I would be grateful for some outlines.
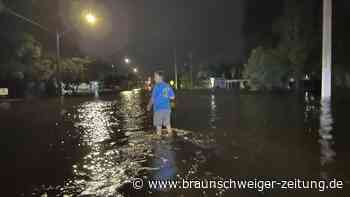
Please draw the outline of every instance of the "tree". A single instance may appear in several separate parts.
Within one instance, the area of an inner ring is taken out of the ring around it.
[[[110,63],[104,61],[100,59],[92,61],[91,62],[87,67],[88,68],[87,73],[89,80],[97,81],[101,81],[106,79],[107,77],[110,78],[113,76],[116,76],[118,70],[119,72],[120,68],[121,67],[117,67],[117,66]]]
[[[61,59],[60,64],[60,69],[61,73],[58,73],[61,75],[63,82],[68,83],[76,83],[89,81],[87,75],[87,65],[92,62],[91,61],[90,59],[86,58],[72,57],[74,58],[69,58]]]
[[[2,74],[1,77],[3,79],[9,79],[15,73],[21,73],[24,75],[31,72],[32,67],[41,57],[41,46],[30,34],[24,33],[19,34],[14,34],[10,39],[6,39],[6,41],[1,44],[0,47],[4,53],[2,53],[0,63],[1,63],[0,70]]]
[[[308,59],[315,45],[315,41],[318,39],[314,36],[314,20],[315,16],[312,10],[312,6],[314,5],[314,1],[308,1],[294,0],[292,1],[288,0],[284,0],[284,14],[280,17],[275,26],[275,30],[279,35],[280,39],[279,43],[277,47],[286,52],[286,56],[288,59],[293,72],[294,77],[296,80],[296,85],[297,89],[300,89],[300,82],[302,79]]]
[[[42,57],[32,65],[32,67],[30,75],[31,76],[33,80],[37,80],[42,81],[42,80],[46,81],[52,79],[54,76],[56,72],[57,64],[56,58],[51,56],[47,56],[49,57]]]
[[[260,46],[255,49],[253,49],[247,63],[244,68],[243,76],[251,81],[251,85],[253,89],[266,89],[270,90],[275,87],[279,87],[279,88],[283,87],[289,74],[291,69],[288,65],[288,61],[286,58],[285,51],[281,49],[275,48],[277,49],[266,49]]]
[[[315,22],[315,15],[313,12],[314,0],[307,1],[297,0],[284,0],[284,9],[283,13],[274,24],[272,38],[278,37],[276,45],[270,45],[262,47],[258,47],[252,51],[247,64],[245,66],[244,77],[251,79],[252,84],[257,88],[265,88],[270,89],[274,86],[279,86],[283,85],[289,77],[293,77],[296,81],[296,85],[297,89],[300,89],[300,83],[306,70],[306,66],[313,54],[313,51],[318,45],[314,43],[320,38],[314,36],[315,30],[314,26]]]

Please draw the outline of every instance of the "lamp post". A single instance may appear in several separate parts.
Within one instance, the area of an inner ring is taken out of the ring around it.
[[[174,53],[174,68],[175,82],[175,88],[177,91],[178,87],[178,75],[177,60],[177,50],[175,46]]]
[[[73,31],[73,28],[71,28],[67,30],[62,32],[56,31],[56,49],[57,67],[57,76],[56,76],[59,83],[59,88],[60,88],[59,92],[62,96],[61,78],[60,74],[61,74],[60,66],[61,52],[61,40],[64,35]],[[97,20],[97,17],[93,14],[90,12],[89,12],[83,17],[85,17],[85,21],[92,26],[96,24]]]
[[[62,96],[62,91],[60,77],[60,49],[61,41],[62,37],[73,30],[73,28],[68,29],[68,30],[61,32],[57,30],[56,30],[55,34],[56,38],[56,51],[57,65],[56,72],[57,72],[56,76],[59,84],[59,88],[60,88],[59,92]],[[31,19],[26,17],[3,5],[2,1],[0,0],[0,12],[4,11],[22,20],[47,32],[51,34],[53,33],[50,29]],[[96,15],[95,15],[90,12],[89,12],[84,16],[86,22],[91,25],[95,25],[97,21],[97,19]]]

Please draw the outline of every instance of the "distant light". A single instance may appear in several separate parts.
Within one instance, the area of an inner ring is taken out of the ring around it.
[[[8,96],[9,94],[8,88],[0,88],[0,96]]]
[[[172,85],[173,87],[175,83],[172,79],[170,82],[171,87]]]
[[[124,61],[127,65],[128,64],[132,62],[131,61],[129,58],[125,58]]]
[[[305,75],[305,80],[310,80],[310,78],[308,74]]]
[[[121,94],[125,96],[130,96],[132,93],[132,91],[122,91]]]
[[[93,25],[96,24],[97,20],[96,16],[95,15],[91,13],[87,13],[85,16],[85,18],[88,23]]]
[[[133,70],[134,73],[137,73],[138,71],[137,67],[136,69],[135,67]]]

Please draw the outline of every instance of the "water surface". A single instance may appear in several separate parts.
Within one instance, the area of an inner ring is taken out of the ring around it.
[[[292,95],[271,95],[239,94],[231,92],[217,92],[203,91],[181,92],[177,94],[176,108],[172,116],[174,127],[181,129],[176,136],[159,138],[152,132],[151,114],[145,110],[148,99],[148,95],[140,91],[126,91],[112,96],[95,98],[84,98],[44,99],[28,101],[21,103],[1,104],[0,109],[1,129],[2,180],[3,193],[7,196],[38,196],[42,195],[57,196],[213,196],[296,196],[348,196],[347,187],[349,183],[350,171],[348,167],[350,163],[348,155],[349,146],[348,139],[347,111],[350,107],[346,99],[338,99],[331,104],[304,100]],[[134,178],[151,179],[206,179],[223,180],[227,178],[244,179],[291,179],[295,178],[314,179],[327,179],[336,178],[345,182],[345,188],[336,193],[322,192],[300,192],[295,193],[261,192],[256,191],[233,193],[227,190],[185,191],[181,190],[163,191],[134,190],[130,181]]]

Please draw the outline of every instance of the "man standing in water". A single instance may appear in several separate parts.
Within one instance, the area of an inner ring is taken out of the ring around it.
[[[175,95],[173,90],[170,85],[164,82],[164,76],[163,71],[158,71],[154,73],[154,75],[155,85],[153,89],[151,98],[147,107],[147,110],[150,111],[153,104],[153,112],[154,110],[153,119],[153,124],[156,128],[157,134],[161,136],[162,126],[164,126],[167,128],[168,134],[172,134],[171,123],[171,100],[175,100]]]

